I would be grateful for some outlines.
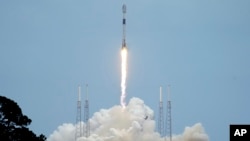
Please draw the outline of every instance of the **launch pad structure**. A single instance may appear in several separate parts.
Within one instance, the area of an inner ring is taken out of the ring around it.
[[[84,106],[84,120],[85,126],[84,135],[86,138],[89,137],[90,133],[90,129],[89,116],[89,108],[88,93],[88,84],[86,84],[86,96]]]
[[[170,91],[170,85],[168,85],[167,88],[167,96],[166,113],[166,119],[165,121],[167,122],[164,122],[164,106],[163,102],[162,87],[160,87],[160,97],[158,111],[159,111],[158,116],[158,131],[161,137],[165,136],[165,141],[166,141],[167,136],[170,139],[167,141],[172,141],[172,125],[171,108]]]
[[[163,108],[162,93],[162,87],[160,87],[160,94],[159,109],[158,124],[158,131],[162,138],[164,135],[164,115],[163,110],[164,112]]]
[[[166,134],[169,138],[169,141],[172,141],[172,120],[171,111],[171,107],[170,92],[170,86],[169,84],[167,88],[168,92],[167,105],[166,123]]]
[[[78,93],[77,108],[76,123],[75,139],[76,140],[78,139],[76,138],[82,137],[82,129],[83,129],[81,121],[81,88],[82,87],[78,86]]]
[[[82,122],[81,115],[82,106],[81,99],[81,88],[82,87],[78,86],[78,94],[77,107],[76,122],[75,141],[77,141],[78,138],[83,137],[83,136],[87,138],[88,136],[89,138],[90,132],[89,115],[89,108],[88,91],[88,84],[86,84],[86,95],[84,103],[84,118],[83,123],[84,121],[85,125],[84,127]]]

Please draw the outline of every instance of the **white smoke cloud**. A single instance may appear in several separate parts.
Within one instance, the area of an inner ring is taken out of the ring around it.
[[[137,98],[132,98],[125,109],[120,106],[114,106],[109,109],[102,109],[98,112],[94,113],[93,117],[89,120],[90,124],[90,135],[88,138],[82,137],[77,139],[77,141],[135,141],[139,140],[146,141],[168,141],[168,137],[160,137],[159,133],[155,131],[155,126],[156,124],[154,120],[154,115],[153,111],[146,105],[144,103],[141,99]],[[200,123],[198,123],[191,127],[186,127],[182,135],[176,135],[172,137],[172,141],[208,141],[209,139],[202,126]],[[48,137],[47,141],[75,141],[75,133],[76,129],[74,124],[63,124]],[[86,126],[82,123],[84,128]]]
[[[75,137],[76,136],[72,136],[75,135],[75,126],[73,124],[67,123],[66,125],[66,123],[58,127],[58,129],[53,132],[48,139],[48,141],[74,141]]]

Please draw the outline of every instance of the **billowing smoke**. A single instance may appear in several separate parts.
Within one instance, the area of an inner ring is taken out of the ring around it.
[[[160,137],[159,133],[155,131],[155,126],[156,124],[154,120],[154,115],[153,111],[146,105],[144,103],[141,99],[137,98],[132,98],[124,110],[121,105],[114,106],[109,109],[102,109],[98,112],[94,113],[93,117],[89,120],[90,124],[90,135],[88,138],[82,137],[78,138],[77,141],[169,141],[168,137]],[[184,134],[176,135],[172,136],[172,141],[209,141],[208,137],[200,123],[198,123],[191,127],[186,127],[183,133]],[[60,126],[48,137],[47,141],[75,141],[75,124],[64,124]],[[84,128],[86,126],[82,123]]]

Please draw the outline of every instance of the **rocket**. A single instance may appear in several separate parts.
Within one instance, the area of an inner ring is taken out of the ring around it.
[[[126,11],[126,6],[124,3],[122,7],[123,17],[122,23],[123,25],[123,34],[122,45],[122,49],[125,48],[126,48],[126,36],[125,32],[126,30],[126,17],[125,19]]]

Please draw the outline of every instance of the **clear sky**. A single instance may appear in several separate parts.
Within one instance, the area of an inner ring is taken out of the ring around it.
[[[163,94],[166,94],[167,85],[171,84],[172,103],[173,133],[177,134],[182,133],[186,126],[191,126],[198,122],[202,123],[211,141],[224,141],[229,140],[229,124],[250,124],[249,102],[250,96],[249,90],[250,78],[250,0],[135,0],[120,1],[116,0],[48,0],[38,1],[30,0],[14,1],[1,0],[0,6],[0,94],[8,97],[16,101],[26,115],[32,119],[31,129],[38,134],[42,133],[48,136],[62,123],[75,123],[76,113],[77,88],[79,84],[83,86],[89,83],[90,115],[102,108],[107,108],[119,104],[120,96],[120,52],[122,40],[122,3],[127,3],[127,34],[128,58],[127,101],[132,97],[139,97],[158,114],[159,86],[163,85]]]

